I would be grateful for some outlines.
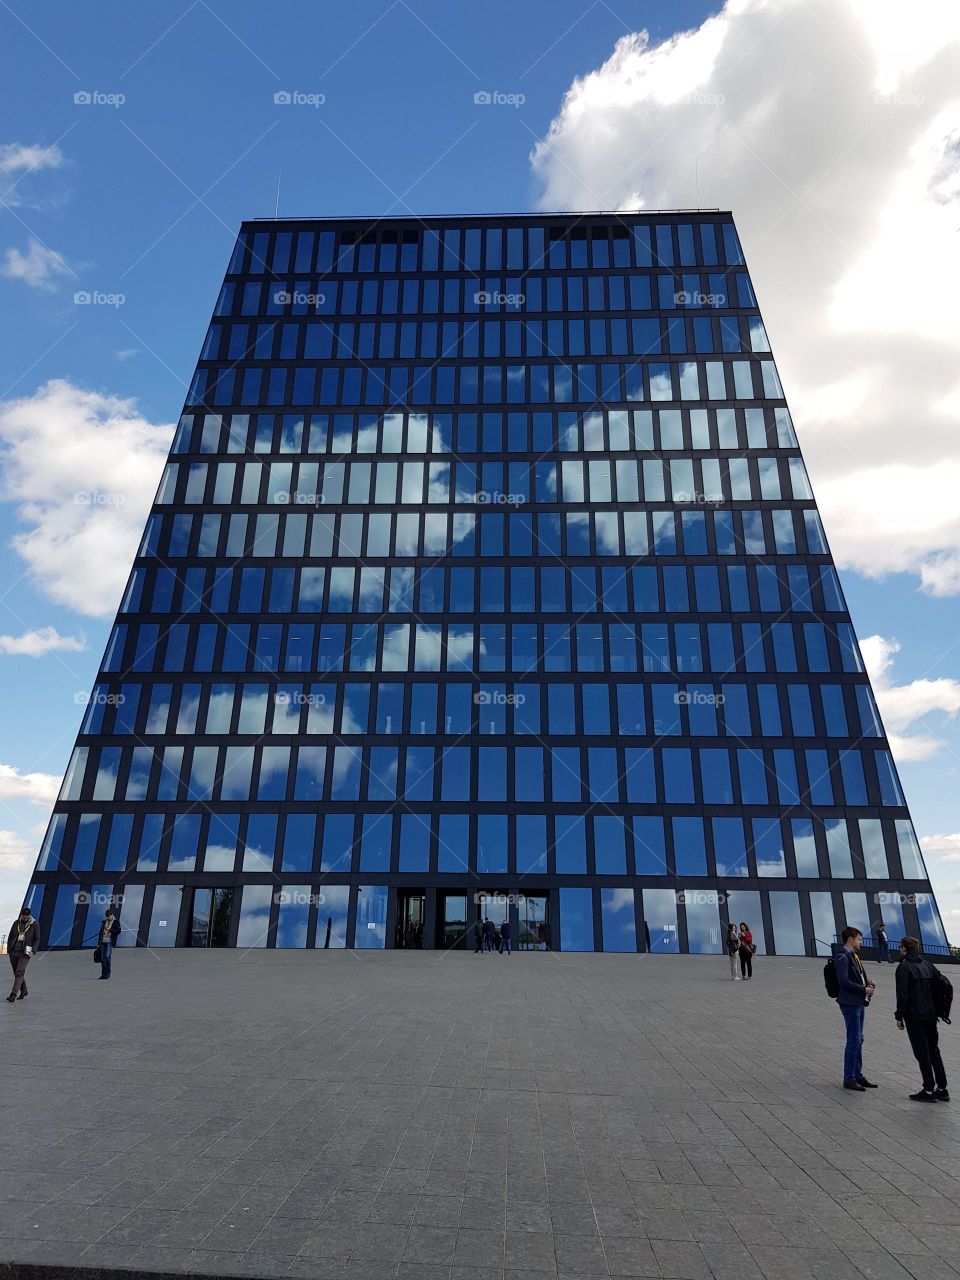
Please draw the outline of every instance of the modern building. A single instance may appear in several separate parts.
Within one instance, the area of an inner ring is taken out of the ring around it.
[[[149,946],[470,947],[477,918],[511,919],[515,949],[719,952],[726,920],[748,921],[762,951],[822,953],[845,922],[944,944],[942,925],[824,533],[731,214],[691,210],[659,213],[250,221],[241,228],[163,475],[34,874],[30,899],[49,947],[83,946],[106,899],[122,897],[123,942]]]

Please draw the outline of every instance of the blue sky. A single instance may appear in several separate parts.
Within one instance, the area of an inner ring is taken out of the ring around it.
[[[0,95],[0,305],[9,322],[0,354],[0,801],[0,912],[13,912],[64,766],[148,499],[240,220],[274,213],[298,215],[680,206],[702,204],[734,208],[858,631],[869,646],[909,799],[953,938],[960,939],[960,817],[957,812],[960,544],[957,509],[958,322],[889,251],[920,218],[931,256],[955,245],[957,183],[957,22],[923,0],[916,7],[915,30],[905,39],[886,0],[749,0],[723,6],[684,2],[454,5],[396,0],[346,6],[183,0],[149,6],[12,2],[0,8],[0,39],[8,57]],[[96,466],[109,467],[114,488],[129,495],[122,511],[77,509]],[[513,101],[477,104],[483,90]],[[914,401],[897,399],[915,378]],[[278,92],[307,100],[277,104]]]

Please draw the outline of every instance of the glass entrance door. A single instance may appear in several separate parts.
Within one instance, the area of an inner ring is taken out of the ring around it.
[[[519,930],[517,945],[518,950],[537,950],[544,951],[550,949],[550,918],[549,905],[550,901],[548,896],[533,896],[520,894],[518,898]]]
[[[228,947],[234,895],[234,888],[196,888],[193,894],[190,941],[192,947]]]
[[[421,891],[408,891],[400,890],[397,896],[397,916],[394,945],[397,949],[423,949],[423,934],[425,922],[425,894]]]
[[[468,899],[466,894],[444,894],[439,896],[441,905],[438,934],[439,945],[445,949],[465,949],[467,942],[467,931],[468,927],[467,910]]]

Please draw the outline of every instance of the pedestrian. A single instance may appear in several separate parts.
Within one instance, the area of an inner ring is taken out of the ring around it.
[[[108,907],[98,930],[97,947],[100,954],[101,973],[99,980],[110,979],[112,970],[112,951],[122,930],[119,921],[114,915],[112,908]]]
[[[890,962],[890,958],[888,937],[885,928],[884,923],[881,919],[877,928],[875,936],[878,953],[878,961],[882,963]]]
[[[474,924],[475,954],[480,954],[483,949],[483,930],[482,923],[478,918]]]
[[[924,1102],[949,1101],[947,1079],[939,1047],[937,1003],[934,990],[937,970],[921,954],[919,939],[905,936],[900,943],[900,961],[896,970],[896,1022],[900,1030],[906,1029],[913,1053],[921,1070],[922,1087],[919,1092],[909,1095],[911,1100]]]
[[[500,928],[500,954],[511,955],[511,927],[509,919],[505,918],[502,922]]]
[[[486,916],[483,923],[483,948],[485,952],[491,952],[493,948],[494,926],[488,915]]]
[[[8,955],[13,973],[13,986],[7,1001],[11,1003],[26,998],[28,992],[25,977],[27,966],[37,947],[39,939],[39,927],[28,906],[24,906],[8,932]]]
[[[750,929],[745,922],[740,922],[738,938],[739,946],[739,956],[742,980],[750,980],[752,976],[752,959],[756,949]]]
[[[877,1087],[863,1076],[862,1057],[865,1011],[875,991],[875,984],[868,979],[859,953],[863,938],[862,932],[850,925],[842,930],[841,945],[835,947],[833,959],[837,980],[838,993],[837,998],[846,1028],[843,1075],[843,1088],[861,1092]]]
[[[729,961],[731,978],[735,981],[740,981],[741,977],[737,971],[737,958],[740,951],[740,942],[736,924],[728,922],[725,945]]]

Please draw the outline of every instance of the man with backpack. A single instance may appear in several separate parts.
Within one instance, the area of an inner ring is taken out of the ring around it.
[[[868,980],[859,952],[863,939],[862,931],[848,925],[841,933],[841,945],[836,946],[832,960],[827,962],[824,975],[827,992],[837,1000],[845,1022],[846,1034],[844,1057],[843,1088],[860,1092],[879,1087],[865,1078],[862,1067],[862,1050],[865,1010],[875,991],[875,984]]]
[[[922,1087],[919,1092],[909,1095],[911,1100],[922,1102],[949,1101],[947,1080],[938,1042],[938,1018],[948,1022],[952,991],[951,983],[921,954],[919,939],[905,936],[900,943],[901,960],[896,971],[896,1022],[900,1030],[906,1029],[913,1053],[921,1070]]]

